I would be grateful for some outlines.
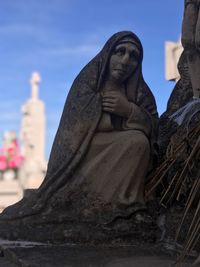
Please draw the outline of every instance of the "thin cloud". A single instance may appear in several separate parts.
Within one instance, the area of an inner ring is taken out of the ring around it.
[[[87,45],[73,46],[59,47],[54,49],[50,49],[45,52],[46,53],[50,55],[57,56],[71,56],[78,55],[76,56],[85,55],[93,55],[99,52],[101,47],[101,46],[96,44],[92,45],[89,45],[85,44]]]
[[[6,112],[5,112],[0,115],[0,123],[5,123],[5,122],[7,123],[19,121],[21,116],[20,112],[10,111]]]
[[[35,35],[39,37],[42,35],[41,29],[40,31],[37,26],[36,28],[34,25],[22,23],[23,24],[19,24],[13,23],[15,24],[8,24],[1,26],[0,27],[0,34],[3,35],[24,34],[22,35]]]
[[[16,23],[12,24],[8,24],[1,26],[0,27],[0,36],[2,39],[3,44],[7,41],[7,43],[10,39],[16,38],[16,43],[20,44],[22,42],[26,43],[28,39],[29,40],[34,40],[34,45],[32,46],[26,46],[28,47],[32,47],[32,48],[38,44],[43,45],[47,45],[48,43],[46,37],[47,35],[49,39],[53,39],[54,34],[55,33],[48,29],[49,28],[39,27],[31,23]],[[18,50],[12,49],[13,51],[17,51]],[[21,50],[18,47],[19,51]]]
[[[21,103],[22,102],[18,100],[14,101],[16,100],[10,100],[12,101],[3,102],[5,101],[0,102],[0,111],[5,112],[5,111],[10,109],[11,107],[13,110],[13,107],[18,107]]]

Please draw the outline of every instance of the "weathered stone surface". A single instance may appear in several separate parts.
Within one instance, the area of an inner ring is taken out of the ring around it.
[[[159,130],[158,141],[160,148],[160,161],[161,161],[165,153],[170,140],[171,136],[177,131],[178,125],[168,118],[172,115],[172,114],[182,107],[190,101],[192,100],[193,92],[188,68],[187,59],[184,53],[183,53],[179,61],[178,67],[180,72],[181,78],[176,84],[171,94],[167,104],[167,108],[165,112],[161,115],[159,122]]]
[[[0,260],[0,266],[3,267],[17,267],[17,265],[11,262],[9,262],[11,261],[3,257],[1,257]]]
[[[157,237],[161,234],[155,222],[152,221],[148,222],[140,222],[136,223],[134,218],[126,220],[122,218],[115,221],[107,225],[96,225],[88,223],[76,222],[69,222],[61,223],[57,222],[49,224],[42,223],[41,224],[38,217],[38,224],[36,219],[31,225],[30,220],[28,224],[25,223],[23,224],[19,221],[10,222],[9,224],[0,224],[0,236],[5,239],[12,240],[26,240],[40,242],[62,243],[65,242],[69,243],[86,244],[96,244],[100,243],[105,244],[137,244],[138,242],[151,244],[155,242]]]
[[[151,247],[138,245],[133,247],[127,246],[118,247],[100,246],[93,247],[89,246],[70,246],[66,244],[53,246],[47,245],[38,245],[30,244],[28,247],[27,245],[11,244],[1,245],[6,257],[17,264],[17,266],[24,267],[69,267],[134,267],[142,267],[146,266],[151,267],[167,267],[175,262],[175,257],[165,254],[159,246],[155,246]],[[191,266],[191,260],[190,260],[182,264],[182,267],[187,267]]]

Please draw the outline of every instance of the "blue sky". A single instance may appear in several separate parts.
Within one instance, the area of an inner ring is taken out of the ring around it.
[[[49,153],[58,124],[66,97],[71,84],[81,69],[102,47],[106,41],[113,33],[123,30],[131,30],[139,36],[144,46],[144,54],[143,69],[144,77],[156,98],[159,113],[164,112],[166,104],[174,84],[165,80],[164,73],[164,45],[166,40],[177,41],[180,35],[184,0],[76,0],[0,0],[0,94],[0,140],[5,130],[14,130],[19,131],[21,120],[20,108],[30,95],[30,87],[29,82],[32,71],[38,71],[43,79],[40,88],[40,97],[46,104],[47,123],[46,146],[46,157],[48,158]]]

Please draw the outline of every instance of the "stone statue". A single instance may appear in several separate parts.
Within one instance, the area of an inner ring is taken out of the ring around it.
[[[160,196],[160,202],[166,215],[166,223],[165,232],[168,240],[175,240],[183,246],[179,261],[183,260],[185,256],[195,249],[199,254],[200,246],[199,230],[200,226],[200,205],[199,194],[200,186],[199,175],[200,163],[199,158],[200,136],[200,70],[200,33],[199,0],[186,0],[182,30],[182,42],[184,49],[179,61],[178,66],[181,78],[177,83],[169,99],[166,112],[161,117],[159,123],[159,128],[158,143],[160,147],[160,156],[159,154],[160,163],[150,183],[147,187],[157,191]]]
[[[182,44],[185,50],[186,55],[189,68],[189,71],[193,90],[193,94],[194,98],[199,98],[200,96],[200,73],[199,69],[200,63],[200,11],[199,7],[200,5],[200,1],[198,0],[185,0],[185,6],[183,22],[182,29]]]
[[[69,92],[51,153],[46,176],[40,188],[32,191],[20,202],[4,210],[0,217],[0,236],[6,238],[21,238],[39,240],[72,238],[71,227],[77,227],[80,235],[80,224],[85,227],[89,225],[97,230],[99,226],[105,227],[119,218],[123,221],[133,216],[135,221],[146,221],[149,217],[146,213],[146,207],[144,197],[144,187],[146,175],[152,166],[155,155],[155,146],[158,115],[154,98],[142,75],[142,67],[143,49],[140,41],[136,35],[131,32],[125,31],[114,34],[107,42],[99,54],[86,65],[76,78]],[[46,229],[38,236],[35,231],[44,224]],[[8,231],[9,226],[12,231]]]
[[[169,141],[169,136],[172,136],[178,126],[185,124],[189,125],[190,121],[193,126],[195,121],[193,119],[200,108],[200,42],[200,10],[199,12],[200,0],[185,0],[185,4],[183,21],[182,26],[182,37],[181,39],[184,50],[180,58],[178,65],[179,72],[181,77],[177,83],[168,101],[167,108],[166,112],[161,116],[160,125],[161,131],[160,137],[163,144],[164,139]],[[169,122],[170,126],[166,123],[166,119],[170,118]],[[167,132],[162,129],[167,127],[168,128]]]

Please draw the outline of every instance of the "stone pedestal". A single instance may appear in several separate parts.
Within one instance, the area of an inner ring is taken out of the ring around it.
[[[6,207],[11,205],[15,203],[21,199],[23,195],[23,189],[18,180],[3,180],[1,181],[0,182],[0,212]]]

